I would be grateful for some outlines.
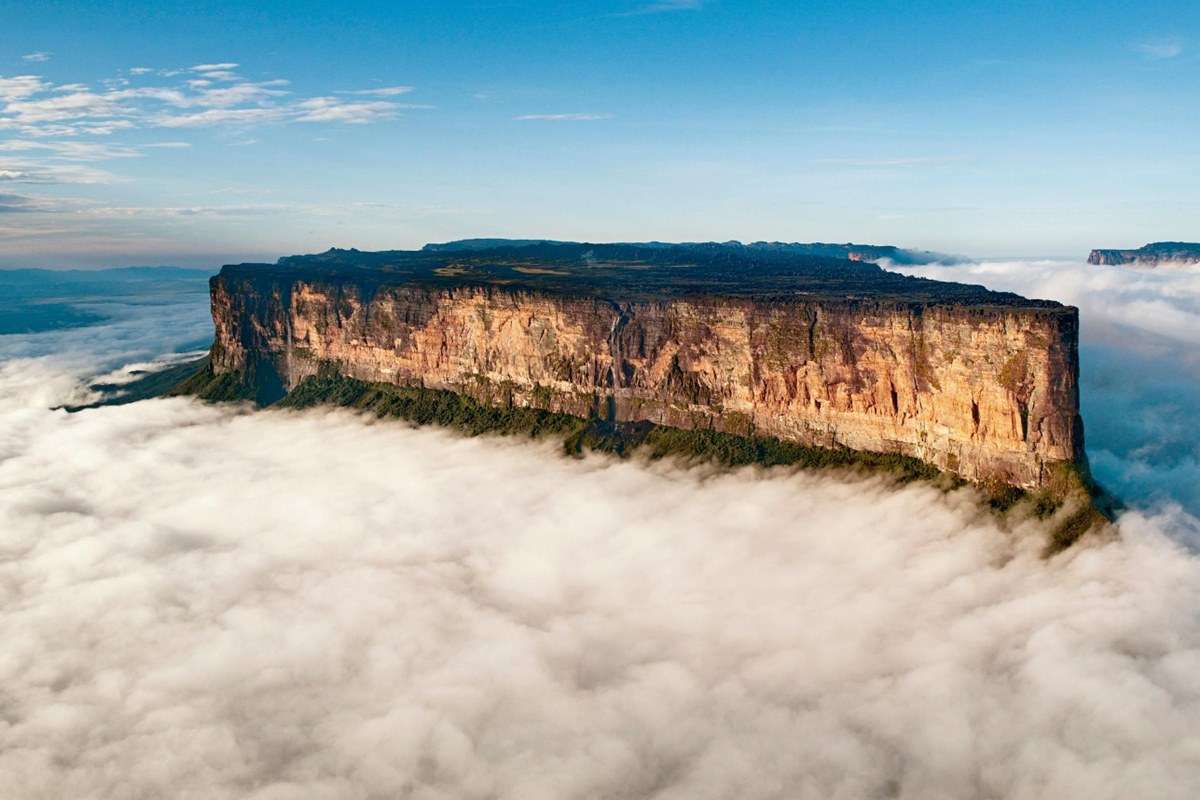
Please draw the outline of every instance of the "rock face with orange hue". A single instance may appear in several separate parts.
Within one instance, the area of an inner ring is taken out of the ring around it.
[[[361,380],[448,389],[496,401],[576,414],[777,437],[807,444],[911,455],[973,481],[999,481],[1030,489],[1046,484],[1053,466],[1082,459],[1082,427],[1078,411],[1077,310],[968,286],[905,278],[870,265],[832,259],[750,255],[728,248],[556,245],[455,253],[333,251],[318,256],[284,259],[277,265],[230,265],[212,280],[214,372],[248,374],[278,396],[324,368]]]

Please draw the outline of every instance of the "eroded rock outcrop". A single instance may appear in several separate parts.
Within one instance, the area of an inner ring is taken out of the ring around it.
[[[1083,458],[1077,382],[1077,310],[959,285],[909,279],[849,261],[774,256],[752,263],[710,251],[680,250],[666,256],[587,245],[557,245],[552,248],[510,248],[480,253],[368,254],[340,251],[268,265],[230,265],[211,281],[216,338],[211,362],[215,373],[251,375],[271,399],[324,369],[362,380],[448,389],[486,399],[579,415],[772,436],[815,445],[911,455],[972,480],[995,480],[1027,488],[1043,486],[1056,465]]]

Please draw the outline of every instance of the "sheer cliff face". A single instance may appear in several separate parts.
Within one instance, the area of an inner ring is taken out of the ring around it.
[[[488,286],[428,287],[400,284],[367,289],[352,282],[278,278],[266,280],[224,273],[211,283],[216,335],[213,364],[215,372],[251,372],[289,389],[324,366],[358,379],[450,389],[494,402],[508,402],[570,413],[773,436],[804,443],[912,455],[971,480],[997,480],[1029,488],[1044,484],[1054,463],[1076,460],[1082,452],[1077,393],[1077,314],[1073,308],[946,305],[880,300],[773,300],[711,296],[618,302],[588,295]]]

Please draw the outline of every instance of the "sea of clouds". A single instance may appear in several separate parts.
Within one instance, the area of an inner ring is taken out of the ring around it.
[[[921,268],[929,273],[1073,301],[1084,309],[1086,418],[1095,468],[1133,496],[1115,536],[1043,560],[1044,531],[1034,521],[1002,526],[970,493],[811,473],[713,470],[561,456],[553,445],[447,434],[335,411],[260,412],[175,398],[66,414],[48,407],[87,398],[87,377],[191,348],[208,324],[195,302],[130,307],[106,326],[0,339],[0,774],[10,797],[353,798],[1193,798],[1200,792],[1200,531],[1182,475],[1195,467],[1197,433],[1134,414],[1170,402],[1163,386],[1194,392],[1195,359],[1184,359],[1200,289],[1196,276],[1110,275],[1104,268],[1018,263]],[[1096,378],[1102,364],[1117,377],[1122,363],[1138,381]],[[1158,309],[1143,325],[1138,303]]]

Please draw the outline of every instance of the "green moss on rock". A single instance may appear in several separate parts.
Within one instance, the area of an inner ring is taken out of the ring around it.
[[[241,373],[230,372],[222,373],[215,373],[210,359],[205,359],[203,365],[195,372],[175,385],[166,392],[167,396],[191,395],[205,400],[216,401],[256,400],[256,389],[254,383]]]
[[[491,405],[454,392],[423,387],[373,383],[342,377],[319,376],[307,378],[294,388],[276,407],[301,409],[321,405],[333,405],[371,412],[381,417],[398,417],[421,425],[434,424],[472,435],[491,433],[539,438],[550,436],[561,438],[565,451],[574,455],[589,450],[625,456],[638,452],[650,458],[684,457],[731,467],[749,465],[855,469],[886,473],[904,481],[944,477],[935,467],[909,456],[807,446],[770,437],[734,434],[706,429],[678,429],[645,422],[616,422],[598,417],[586,418],[511,404]]]

